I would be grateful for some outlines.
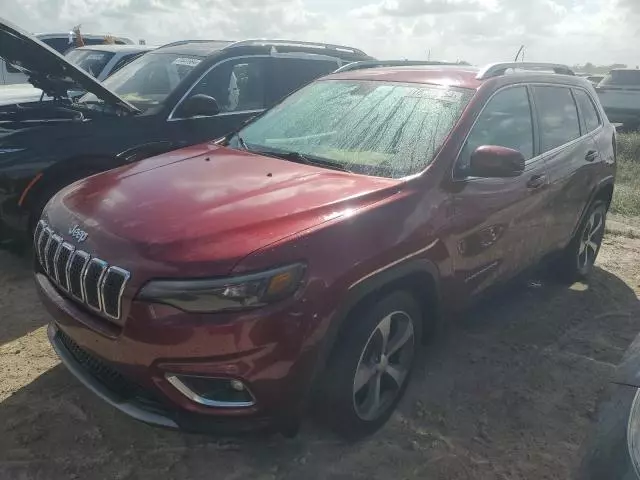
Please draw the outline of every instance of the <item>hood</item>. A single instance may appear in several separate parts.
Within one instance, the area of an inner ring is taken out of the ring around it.
[[[30,82],[33,86],[42,90],[51,97],[67,97],[67,90],[78,87],[92,93],[109,104],[117,105],[130,112],[137,112],[136,108],[106,88],[90,75],[69,62],[60,54],[33,36],[23,31],[0,17],[0,56],[28,76]]]
[[[89,234],[83,248],[89,248],[110,263],[135,268],[147,263],[156,275],[205,276],[228,274],[237,262],[254,251],[327,221],[335,219],[394,193],[400,182],[396,180],[362,176],[295,163],[209,144],[204,144],[176,151],[91,177],[62,191],[46,211],[50,224],[64,235],[74,224]]]

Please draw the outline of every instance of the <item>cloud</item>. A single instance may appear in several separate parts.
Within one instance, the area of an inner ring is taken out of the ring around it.
[[[450,60],[462,59],[478,64],[512,59],[521,44],[526,44],[526,59],[567,63],[634,63],[637,55],[633,40],[640,32],[640,0],[268,0],[1,0],[4,16],[31,32],[66,31],[81,22],[86,33],[108,33],[127,36],[135,40],[143,38],[150,44],[160,44],[174,40],[191,38],[236,39],[268,37],[320,41],[355,46],[378,58],[426,58],[429,49],[433,59]]]
[[[357,10],[356,15],[363,17],[369,17],[379,15],[384,15],[400,17],[413,17],[425,15],[439,15],[472,11],[480,11],[482,7],[478,0],[386,0],[378,5],[370,5]]]

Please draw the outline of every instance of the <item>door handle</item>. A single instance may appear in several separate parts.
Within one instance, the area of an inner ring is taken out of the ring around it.
[[[539,174],[541,175],[535,175],[530,178],[527,182],[527,188],[531,189],[535,189],[540,187],[544,185],[546,182],[547,177],[543,174]]]
[[[585,160],[589,162],[593,162],[598,156],[598,152],[594,150],[589,150],[585,156]]]

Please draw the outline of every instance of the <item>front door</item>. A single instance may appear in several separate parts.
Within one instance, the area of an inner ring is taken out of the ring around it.
[[[270,76],[268,71],[269,65],[269,59],[265,57],[246,57],[228,59],[216,65],[201,79],[192,88],[185,99],[197,94],[204,94],[215,98],[220,108],[220,113],[212,116],[201,116],[189,118],[180,110],[184,102],[177,106],[169,121],[180,129],[180,135],[191,144],[198,143],[218,138],[238,128],[247,120],[263,111],[266,106],[266,92],[268,88]]]
[[[523,85],[508,87],[499,91],[488,101],[472,129],[455,165],[451,212],[452,216],[448,247],[452,257],[455,280],[459,291],[471,297],[497,281],[505,279],[537,261],[541,254],[544,232],[543,214],[548,184],[545,163],[537,153],[529,89]],[[497,145],[519,150],[524,155],[526,162],[525,172],[517,178],[478,178],[467,175],[472,152],[481,145]]]

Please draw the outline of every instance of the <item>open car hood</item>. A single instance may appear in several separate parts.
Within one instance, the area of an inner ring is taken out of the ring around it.
[[[31,84],[45,92],[49,97],[66,98],[68,90],[79,87],[109,104],[117,105],[130,112],[138,112],[135,107],[105,87],[89,74],[69,62],[60,54],[33,36],[0,17],[0,57],[27,75]]]

